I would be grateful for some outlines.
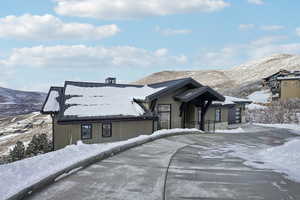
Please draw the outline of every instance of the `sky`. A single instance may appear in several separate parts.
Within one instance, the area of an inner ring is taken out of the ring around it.
[[[0,10],[0,86],[15,89],[46,92],[50,86],[63,86],[65,80],[103,82],[106,77],[110,76],[117,77],[118,82],[125,83],[134,81],[156,72],[167,70],[192,70],[227,69],[254,60],[280,53],[300,54],[300,1],[272,0],[42,0],[2,0]]]

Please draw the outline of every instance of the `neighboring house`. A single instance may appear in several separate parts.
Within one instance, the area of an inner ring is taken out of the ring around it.
[[[270,76],[263,79],[263,86],[266,86],[271,90],[272,94],[272,100],[285,100],[293,98],[300,98],[300,72],[298,71],[294,71],[280,70],[280,71]]]
[[[244,122],[244,115],[245,105],[251,101],[229,97],[226,98],[208,86],[204,86],[191,78],[187,78],[162,82],[143,86],[141,85],[117,84],[115,78],[108,78],[105,83],[76,82],[66,81],[64,87],[51,87],[41,112],[44,114],[51,114],[53,121],[53,139],[54,149],[60,149],[81,139],[86,143],[94,143],[111,142],[128,139],[143,134],[150,134],[159,129],[184,128],[198,128],[202,130],[212,130],[216,129],[227,128],[228,124]]]

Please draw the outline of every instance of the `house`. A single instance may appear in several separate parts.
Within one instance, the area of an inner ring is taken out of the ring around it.
[[[245,105],[252,102],[246,100],[230,97],[225,97],[208,86],[204,86],[191,78],[180,79],[145,85],[116,84],[116,79],[110,77],[103,83],[79,82],[66,81],[63,87],[51,87],[48,94],[41,111],[44,114],[51,114],[53,121],[53,141],[54,149],[60,149],[81,139],[86,143],[95,143],[110,142],[128,139],[143,134],[150,134],[159,129],[184,128],[198,128],[202,130],[226,129],[229,124],[237,123],[241,123],[245,121],[244,117]]]
[[[280,71],[274,74],[263,79],[263,86],[267,87],[271,90],[272,94],[272,100],[285,100],[295,98],[300,98],[300,72],[298,71],[294,71],[280,70]]]

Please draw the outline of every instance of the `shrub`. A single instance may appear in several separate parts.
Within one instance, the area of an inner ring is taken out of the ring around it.
[[[16,145],[14,147],[10,152],[9,155],[9,159],[11,162],[23,159],[24,157],[25,159],[25,147],[23,143],[24,142],[18,141],[17,141]]]
[[[46,134],[41,134],[39,135],[34,135],[26,150],[26,156],[29,157],[44,153],[50,152],[51,150],[51,143],[48,139]]]

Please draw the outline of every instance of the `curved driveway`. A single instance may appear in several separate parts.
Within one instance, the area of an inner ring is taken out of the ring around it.
[[[254,169],[243,164],[244,160],[230,154],[232,148],[250,153],[256,149],[283,144],[290,137],[296,137],[284,130],[267,128],[251,127],[247,133],[235,134],[204,134],[175,136],[159,140],[134,148],[92,165],[58,181],[30,197],[30,199],[47,200],[85,200],[114,199],[118,200],[125,199],[192,199],[221,200],[255,200],[268,199],[272,200],[283,199],[300,199],[300,183],[296,183],[285,178],[285,175],[268,170]]]

